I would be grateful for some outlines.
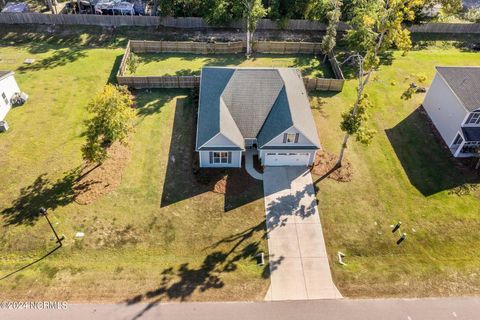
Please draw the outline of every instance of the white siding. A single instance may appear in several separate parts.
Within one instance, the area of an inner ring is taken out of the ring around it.
[[[230,140],[220,133],[217,134],[217,135],[210,140],[205,143],[202,147],[237,147],[237,145],[233,144]]]
[[[316,152],[316,150],[300,150],[294,149],[296,150],[288,149],[276,149],[274,150],[259,150],[259,157],[261,160],[263,165],[264,163],[264,158],[267,152],[268,153],[309,153],[309,157],[308,166],[312,165],[314,161]]]
[[[11,75],[4,79],[0,80],[0,121],[4,120],[5,117],[11,107],[10,103],[6,104],[3,98],[2,97],[2,93],[5,93],[6,96],[9,101],[15,92],[20,92],[20,90],[16,81],[13,75]]]
[[[276,137],[266,144],[264,145],[267,146],[312,146],[312,143],[301,133],[294,127],[291,127]],[[297,143],[283,143],[284,132],[285,133],[299,133],[299,138]]]
[[[437,129],[448,146],[450,146],[454,139],[468,113],[456,96],[449,87],[441,76],[437,73],[426,95],[423,105],[429,116]]]
[[[230,167],[241,167],[241,165],[242,151],[231,151],[232,152],[231,159],[231,163],[229,164],[225,163],[211,164],[210,162],[210,158],[209,153],[212,151],[199,151],[200,167],[203,167],[208,168],[208,167],[212,168],[219,167],[217,168]],[[217,151],[221,152],[221,149]],[[225,152],[229,152],[230,151],[225,151]]]

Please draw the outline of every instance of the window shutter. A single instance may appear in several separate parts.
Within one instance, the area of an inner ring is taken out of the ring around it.
[[[228,152],[227,163],[230,164],[231,164],[232,158],[231,160],[232,156],[232,152]]]
[[[209,152],[209,161],[212,165],[213,161],[213,152]]]
[[[287,133],[284,133],[283,139],[283,143],[286,143],[287,141]]]
[[[297,143],[298,143],[299,135],[299,133],[297,133],[295,134],[295,138],[294,142]]]

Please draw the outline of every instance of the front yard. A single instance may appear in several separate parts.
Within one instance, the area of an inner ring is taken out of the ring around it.
[[[265,267],[257,266],[254,254],[268,250],[264,238],[264,213],[261,184],[255,183],[250,186],[250,192],[242,198],[228,193],[224,195],[210,192],[209,188],[192,178],[192,143],[195,111],[189,98],[190,92],[178,90],[157,90],[135,93],[138,107],[134,133],[130,140],[131,159],[123,173],[122,181],[116,190],[88,205],[77,204],[71,189],[76,170],[82,163],[80,148],[83,142],[84,120],[88,117],[85,107],[90,98],[115,74],[123,48],[102,49],[82,46],[64,46],[61,41],[53,39],[48,42],[37,41],[16,46],[1,46],[0,51],[0,69],[14,69],[20,88],[31,96],[26,105],[12,110],[6,117],[11,127],[8,133],[0,135],[0,149],[3,187],[0,197],[0,277],[29,263],[55,247],[51,232],[44,218],[37,215],[39,207],[46,206],[57,232],[66,236],[64,247],[35,265],[0,282],[0,299],[9,299],[132,302],[163,300],[242,300],[263,299],[269,283]],[[21,64],[25,58],[36,58],[36,63],[29,66]],[[85,232],[84,238],[75,238],[76,232]]]
[[[225,195],[214,192],[192,175],[192,147],[195,125],[195,114],[190,90],[152,90],[135,92],[137,108],[135,131],[130,140],[131,159],[123,172],[121,183],[115,190],[87,205],[78,204],[72,191],[72,178],[82,162],[80,148],[83,142],[84,121],[88,116],[84,107],[95,92],[114,80],[123,52],[114,42],[92,42],[88,34],[66,39],[50,35],[47,41],[25,35],[22,44],[9,39],[0,48],[0,69],[16,70],[16,77],[21,89],[31,95],[27,105],[12,110],[7,117],[11,131],[0,135],[0,164],[3,184],[0,196],[0,278],[48,252],[55,244],[45,219],[37,214],[39,207],[46,206],[57,231],[66,237],[65,246],[37,264],[0,282],[0,300],[9,299],[129,302],[168,300],[263,300],[268,286],[268,266],[258,267],[254,257],[259,251],[268,252],[264,231],[264,203],[261,183],[251,182],[247,193],[227,188]],[[368,90],[374,105],[370,124],[378,131],[371,145],[366,148],[352,141],[347,151],[347,160],[353,164],[353,181],[345,183],[324,179],[317,183],[320,212],[334,279],[341,293],[347,297],[399,297],[480,294],[480,221],[479,190],[465,184],[478,181],[478,176],[464,176],[436,141],[419,108],[424,95],[415,95],[410,101],[399,98],[410,84],[425,74],[427,87],[432,78],[435,65],[479,65],[478,54],[447,44],[439,46],[425,45],[403,57],[396,52],[392,64],[382,68]],[[311,58],[258,56],[256,60],[244,62],[242,57],[219,56],[211,57],[161,55],[139,66],[137,74],[154,72],[158,74],[197,73],[202,65],[298,66],[308,73],[318,70]],[[355,80],[348,80],[342,93],[312,93],[316,98],[313,112],[323,147],[337,153],[342,136],[339,126],[341,113],[349,107],[355,96]],[[402,231],[408,234],[407,240],[397,247],[389,225],[402,221]],[[346,253],[346,266],[340,266],[335,259],[338,250]],[[35,58],[38,62],[29,66],[22,64],[24,58]],[[84,238],[75,238],[76,232],[85,232]]]

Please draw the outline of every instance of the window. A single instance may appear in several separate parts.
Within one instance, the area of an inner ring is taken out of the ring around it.
[[[229,164],[231,163],[231,152],[210,152],[210,163],[218,164],[222,163]]]
[[[296,143],[298,142],[299,134],[297,133],[284,133],[283,142],[284,143]]]
[[[457,145],[462,143],[463,141],[463,139],[460,134],[457,134],[457,135],[453,143],[453,145]]]
[[[480,112],[474,112],[470,114],[466,122],[466,124],[480,124]]]
[[[9,100],[7,98],[5,93],[2,93],[2,97],[6,105],[9,105]]]

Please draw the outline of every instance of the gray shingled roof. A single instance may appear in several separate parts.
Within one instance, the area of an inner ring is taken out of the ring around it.
[[[436,70],[442,76],[455,94],[463,104],[466,109],[471,112],[479,108],[480,108],[480,67],[438,67],[437,65]]]
[[[0,70],[0,79],[7,75],[11,73],[11,71],[4,71]]]
[[[294,126],[315,146],[320,147],[320,143],[312,116],[307,95],[300,72],[296,69],[290,68],[273,69],[269,68],[239,68],[217,67],[206,67],[202,69],[197,131],[197,149],[201,148],[208,141],[220,133],[231,141],[234,147],[244,148],[244,138],[257,138],[258,147],[261,147],[290,127]]]

